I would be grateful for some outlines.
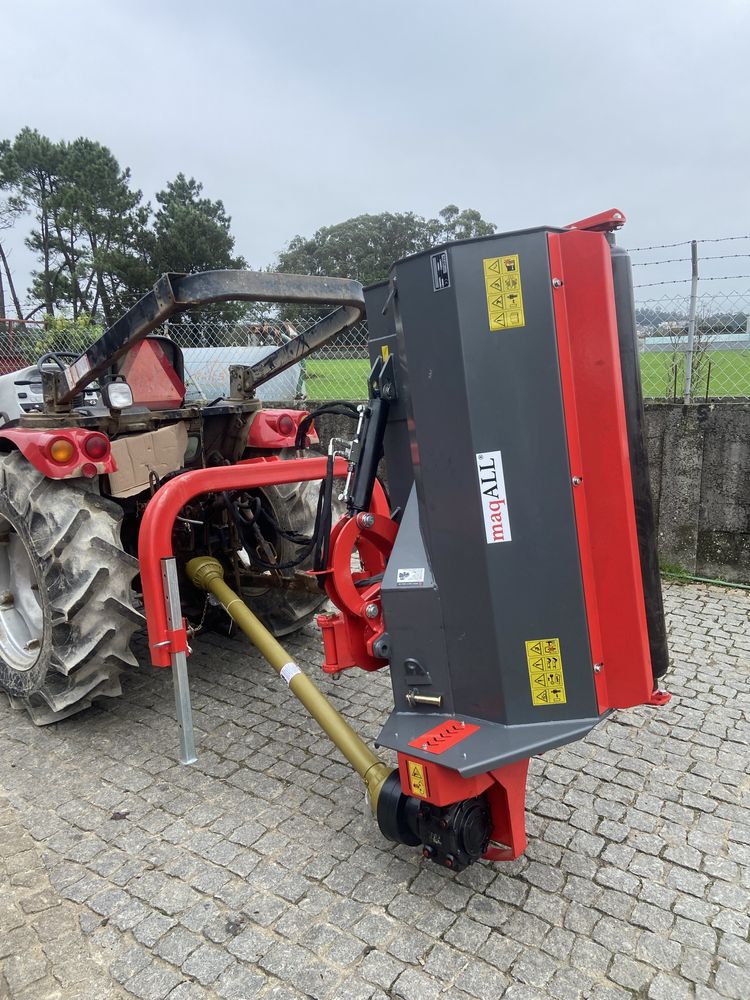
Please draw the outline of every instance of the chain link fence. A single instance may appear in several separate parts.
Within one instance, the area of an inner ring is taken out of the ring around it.
[[[637,250],[634,254],[636,281],[636,318],[644,397],[663,400],[693,400],[750,398],[750,291],[699,289],[697,280],[688,278],[649,281],[638,285],[639,267],[670,264],[673,260],[639,261]],[[208,317],[197,321],[182,317],[158,331],[173,338],[184,351],[188,399],[212,400],[228,393],[228,366],[254,363],[306,328],[311,319],[222,322]],[[300,364],[258,389],[260,397],[268,401],[299,401],[358,400],[366,397],[368,372],[367,329],[364,321]],[[76,356],[100,333],[97,327],[66,327],[58,318],[53,325],[0,319],[0,375],[32,365],[47,351],[69,352]]]
[[[689,295],[668,293],[656,298],[640,300],[637,304],[636,317],[643,389],[645,398],[683,400],[688,390],[688,371],[690,366],[689,394],[693,401],[715,399],[750,398],[750,293],[727,292],[719,294],[703,294],[698,297],[692,314]]]

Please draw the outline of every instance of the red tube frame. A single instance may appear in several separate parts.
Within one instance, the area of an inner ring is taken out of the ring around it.
[[[167,621],[164,585],[162,575],[162,561],[173,557],[172,534],[174,524],[182,508],[199,495],[227,490],[251,489],[274,485],[321,480],[326,476],[327,461],[326,457],[282,460],[275,456],[242,461],[234,465],[194,470],[171,479],[160,488],[148,504],[141,523],[139,538],[139,562],[151,659],[154,666],[167,667],[171,665],[171,654],[187,648],[186,628],[170,631]],[[371,511],[390,515],[387,499],[380,484],[376,481]],[[341,478],[347,475],[348,464],[342,457],[334,459],[334,477]]]

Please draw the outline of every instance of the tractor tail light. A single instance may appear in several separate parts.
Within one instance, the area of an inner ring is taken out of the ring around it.
[[[75,453],[75,446],[69,439],[60,437],[53,440],[49,447],[49,454],[52,460],[59,464],[67,464],[72,458]]]
[[[290,435],[295,432],[296,428],[295,422],[289,414],[283,414],[278,419],[277,426],[279,433],[286,435]]]
[[[95,461],[100,461],[108,454],[110,447],[109,439],[105,435],[97,433],[93,433],[86,438],[83,445],[83,449],[87,457]]]

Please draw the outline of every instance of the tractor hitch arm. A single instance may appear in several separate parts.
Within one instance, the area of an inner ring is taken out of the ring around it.
[[[45,406],[54,411],[69,408],[71,402],[88,384],[108,370],[117,359],[172,315],[203,305],[233,301],[289,302],[315,306],[333,305],[337,307],[251,368],[251,387],[257,387],[300,361],[361,319],[364,313],[364,299],[361,283],[350,279],[277,273],[266,273],[238,270],[220,270],[193,274],[166,274],[161,276],[152,290],[145,295],[70,365],[59,371],[43,373],[43,389]]]

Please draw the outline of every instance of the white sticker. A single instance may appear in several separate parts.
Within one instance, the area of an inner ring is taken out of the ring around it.
[[[431,255],[430,259],[431,263],[432,278],[434,291],[438,291],[444,289],[449,288],[451,283],[447,251],[442,251]]]
[[[289,685],[294,677],[302,672],[295,662],[288,662],[280,669],[280,675],[287,685]]]
[[[512,541],[511,531],[502,460],[500,451],[476,454],[476,458],[487,544]]]
[[[401,568],[397,570],[397,586],[423,586],[425,577],[425,568]]]
[[[72,389],[77,382],[81,380],[91,370],[91,364],[87,355],[84,355],[65,370],[65,378],[69,388]]]

